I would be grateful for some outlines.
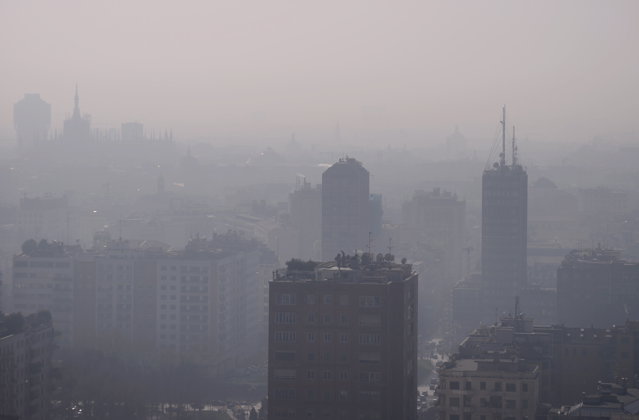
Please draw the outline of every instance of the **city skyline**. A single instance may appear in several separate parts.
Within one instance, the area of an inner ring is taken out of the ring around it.
[[[0,3],[0,49],[5,51],[6,77],[0,83],[5,100],[0,103],[0,138],[4,144],[14,139],[9,107],[26,93],[38,93],[51,104],[54,127],[71,112],[69,93],[77,83],[83,92],[83,108],[91,112],[96,127],[117,126],[123,121],[138,120],[155,127],[172,126],[182,139],[203,139],[217,144],[240,140],[248,145],[296,132],[299,138],[337,143],[333,133],[338,123],[344,139],[356,144],[430,144],[448,135],[457,123],[471,140],[490,137],[496,129],[490,117],[494,109],[504,103],[510,104],[520,125],[521,138],[559,142],[587,140],[599,136],[622,139],[637,131],[633,117],[639,90],[636,74],[639,58],[629,52],[639,39],[639,29],[631,22],[639,7],[635,2],[539,2],[515,6],[492,1],[481,5],[437,2],[413,3],[397,8],[383,2],[368,6],[358,1],[346,5],[329,2],[306,7],[286,1],[248,7],[222,2],[191,2],[185,5],[141,1],[128,5],[126,12],[104,1],[88,5],[78,1],[48,2]],[[26,32],[19,26],[22,21],[32,22],[36,30]]]

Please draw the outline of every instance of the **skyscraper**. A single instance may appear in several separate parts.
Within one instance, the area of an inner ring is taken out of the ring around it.
[[[290,261],[286,270],[278,271],[269,286],[269,311],[268,418],[272,420],[309,418],[407,420],[416,419],[417,357],[417,277],[410,264],[392,262],[392,257],[365,253],[361,257],[347,255],[325,263]]]
[[[325,171],[322,176],[322,259],[331,261],[340,252],[352,253],[356,249],[362,250],[366,248],[370,230],[369,173],[359,161],[348,157],[340,160]]]
[[[492,310],[497,309],[501,311],[511,307],[514,301],[514,296],[527,284],[527,202],[528,195],[527,184],[528,180],[526,171],[517,161],[514,129],[513,127],[512,160],[510,166],[506,162],[506,119],[504,107],[502,125],[502,149],[499,162],[484,171],[482,179],[482,243],[481,264],[484,289],[487,299],[486,303]]]
[[[51,105],[41,99],[39,94],[25,94],[23,99],[14,104],[14,125],[17,136],[18,144],[21,148],[34,146],[41,142],[46,140],[50,126],[51,120]]]

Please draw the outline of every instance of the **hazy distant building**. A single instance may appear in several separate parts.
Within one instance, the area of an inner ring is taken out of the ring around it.
[[[23,99],[14,104],[13,113],[13,119],[19,147],[23,148],[35,146],[44,141],[46,141],[51,123],[51,105],[40,98],[40,94],[25,94]]]
[[[269,254],[262,245],[233,232],[222,235],[215,235],[210,239],[196,238],[191,240],[184,250],[170,251],[162,244],[152,241],[133,242],[104,240],[99,248],[88,251],[55,243],[30,241],[23,246],[23,253],[13,257],[13,291],[16,311],[28,312],[46,309],[51,310],[55,329],[60,333],[57,344],[63,347],[98,348],[127,355],[155,354],[170,363],[189,362],[201,364],[213,372],[227,371],[263,353],[266,341],[266,285],[274,266]]]
[[[364,250],[367,246],[371,227],[370,220],[370,198],[369,173],[360,162],[352,158],[345,158],[340,160],[325,171],[322,176],[322,259],[331,261],[340,252],[351,253],[356,250]]]
[[[88,142],[91,138],[91,123],[89,115],[81,115],[79,104],[79,96],[77,86],[76,87],[74,101],[74,108],[72,116],[64,121],[63,132],[63,140],[70,143],[79,142]]]
[[[126,123],[121,123],[121,137],[123,141],[129,141],[144,140],[144,127],[142,123],[136,122],[130,122]]]
[[[49,197],[21,198],[18,215],[18,228],[19,234],[23,240],[32,239],[47,239],[61,241],[68,241],[69,235],[69,206],[67,196],[61,197]]]
[[[375,260],[369,253],[359,257],[346,256],[338,261],[322,263],[291,261],[287,269],[277,273],[270,285],[269,300],[269,353],[268,374],[269,412],[269,420],[310,418],[404,420],[416,419],[417,359],[417,277],[410,264],[398,264],[385,260],[380,254]]]
[[[435,188],[432,192],[417,191],[411,200],[404,203],[402,209],[402,225],[401,238],[404,245],[412,249],[426,248],[440,250],[446,269],[447,281],[454,282],[460,281],[463,277],[464,257],[463,253],[464,241],[465,212],[466,206],[464,201],[459,200],[455,194]]]
[[[593,249],[587,250],[576,250],[567,255],[557,271],[557,297],[558,321],[564,325],[579,327],[587,327],[592,326],[603,327],[614,324],[621,324],[628,320],[639,320],[639,263],[624,261],[613,250]]]
[[[53,350],[53,330],[51,322],[51,315],[47,312],[40,312],[24,316],[20,313],[4,314],[0,313],[0,418],[7,419],[42,420],[49,418],[50,395],[52,386],[50,379],[51,367],[51,358]]]
[[[312,259],[317,260],[320,256],[320,247],[322,232],[322,189],[320,185],[313,187],[309,183],[304,180],[300,186],[293,192],[289,195],[290,217],[290,223],[294,229],[296,229],[298,234],[297,253],[296,257],[305,260]]]

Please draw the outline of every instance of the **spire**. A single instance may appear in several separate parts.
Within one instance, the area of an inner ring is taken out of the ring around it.
[[[502,151],[500,155],[500,166],[504,167],[506,163],[505,159],[506,143],[506,108],[504,104],[502,111],[502,115],[503,114],[501,123],[502,127]]]
[[[78,118],[81,116],[79,106],[79,100],[78,87],[76,82],[75,90],[74,103],[75,103],[74,107],[73,116],[74,118]]]
[[[514,167],[517,163],[517,151],[516,140],[515,131],[515,127],[513,124],[513,128],[512,147],[512,166]]]

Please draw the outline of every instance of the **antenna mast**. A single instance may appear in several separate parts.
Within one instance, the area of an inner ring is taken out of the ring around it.
[[[500,166],[505,166],[506,162],[505,160],[506,138],[506,111],[505,104],[502,109],[502,119],[501,123],[502,127],[502,152],[500,156]]]
[[[512,165],[513,167],[516,165],[517,161],[517,150],[515,132],[515,127],[513,124],[513,128],[512,147]]]

